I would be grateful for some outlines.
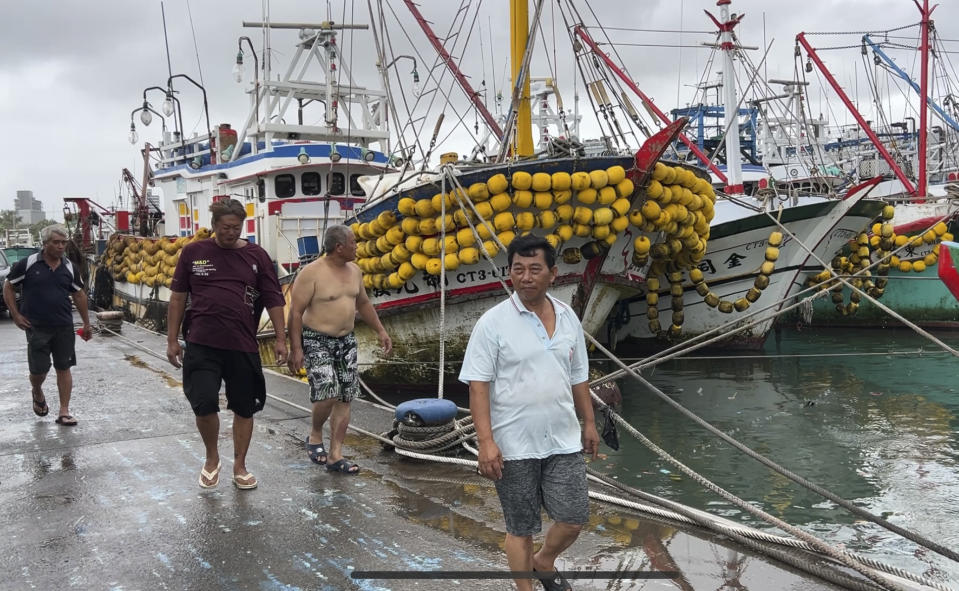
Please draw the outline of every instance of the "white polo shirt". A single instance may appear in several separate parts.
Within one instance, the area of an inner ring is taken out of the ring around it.
[[[552,339],[537,315],[526,308],[515,293],[511,297],[488,310],[475,325],[468,344],[459,378],[461,382],[480,381],[490,383],[490,406],[493,437],[505,460],[545,458],[551,455],[573,453],[582,451],[581,430],[576,415],[571,386],[588,381],[588,361],[581,323],[569,306],[547,294],[555,310],[556,324]]]

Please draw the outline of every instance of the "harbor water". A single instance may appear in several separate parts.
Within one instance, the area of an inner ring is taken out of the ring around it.
[[[751,356],[712,356],[695,352],[689,357],[666,362],[642,373],[652,384],[719,429],[786,468],[866,510],[951,549],[959,549],[959,395],[956,377],[959,360],[917,333],[904,329],[785,330],[770,336],[763,351]],[[833,544],[954,586],[959,582],[959,565],[857,516],[761,465],[687,419],[634,379],[619,380],[623,395],[623,417],[669,454],[722,487],[770,513]],[[624,483],[764,530],[772,527],[708,491],[620,430],[621,449],[596,466]],[[952,347],[959,347],[959,333],[942,332],[936,335]]]

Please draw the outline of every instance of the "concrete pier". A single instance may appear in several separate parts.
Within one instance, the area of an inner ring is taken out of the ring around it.
[[[221,478],[217,488],[203,490],[196,484],[204,456],[191,411],[182,393],[180,372],[165,361],[165,338],[124,324],[121,337],[98,335],[88,342],[78,341],[71,411],[80,424],[65,428],[54,423],[58,410],[55,377],[51,372],[44,387],[51,413],[42,419],[32,414],[24,335],[7,317],[0,320],[0,548],[0,589],[79,589],[394,590],[509,590],[510,582],[493,579],[353,579],[354,571],[506,571],[502,519],[494,490],[467,468],[402,459],[371,438],[350,434],[346,454],[363,468],[357,477],[330,473],[309,461],[302,445],[309,429],[309,414],[271,399],[257,420],[247,465],[261,483],[256,490],[239,491],[231,484],[231,413],[221,412]],[[595,502],[589,527],[558,564],[561,570],[639,572],[649,570],[676,570],[680,576],[672,580],[572,580],[575,589],[813,589],[832,587],[716,541],[708,534],[690,532]],[[268,371],[268,392],[307,408],[309,404],[307,384]],[[354,404],[353,423],[371,432],[385,432],[390,426],[391,412],[362,401]]]

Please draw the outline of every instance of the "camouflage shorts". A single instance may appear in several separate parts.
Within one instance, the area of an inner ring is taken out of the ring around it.
[[[357,345],[353,332],[337,338],[305,328],[303,328],[303,340],[304,360],[311,390],[310,395],[312,403],[335,398],[344,402],[349,402],[359,395],[359,384],[357,368]]]

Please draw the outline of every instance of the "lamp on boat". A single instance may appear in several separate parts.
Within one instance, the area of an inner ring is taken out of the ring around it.
[[[130,129],[128,137],[130,144],[136,144],[138,140],[138,135],[136,130],[135,125],[131,119]]]
[[[199,169],[202,165],[202,161],[200,156],[195,156],[191,161],[189,165],[190,167],[191,168],[195,170]]]
[[[329,157],[330,161],[334,163],[340,161],[342,156],[338,151],[335,142],[332,146]]]
[[[236,58],[236,62],[233,71],[234,78],[237,83],[241,83],[244,75],[244,65],[243,67],[244,52],[242,46],[245,40],[254,59],[254,95],[256,103],[256,108],[257,122],[259,122],[259,84],[258,80],[259,66],[258,57],[251,40],[246,36],[242,36],[238,38],[238,52]]]
[[[140,113],[140,119],[144,126],[149,126],[152,121],[152,115],[150,111],[150,107],[148,102],[145,99]]]
[[[297,159],[300,164],[309,164],[311,159],[305,148],[306,147],[301,147],[298,156],[297,154]]]
[[[361,147],[361,151],[362,159],[367,162],[372,162],[375,157],[375,153],[365,147]]]
[[[235,64],[232,71],[234,79],[237,83],[242,83],[243,79],[243,52],[241,48],[237,54]]]
[[[168,92],[165,101],[163,102],[162,109],[164,115],[169,116],[173,115],[174,109],[173,97],[172,93]]]
[[[413,68],[412,72],[413,82],[413,92],[415,96],[419,96],[420,92],[420,81],[417,69],[417,64],[416,60],[413,56],[402,54],[397,56],[389,63],[385,66],[385,70],[389,68],[397,61],[402,58],[406,58],[413,61]]]

